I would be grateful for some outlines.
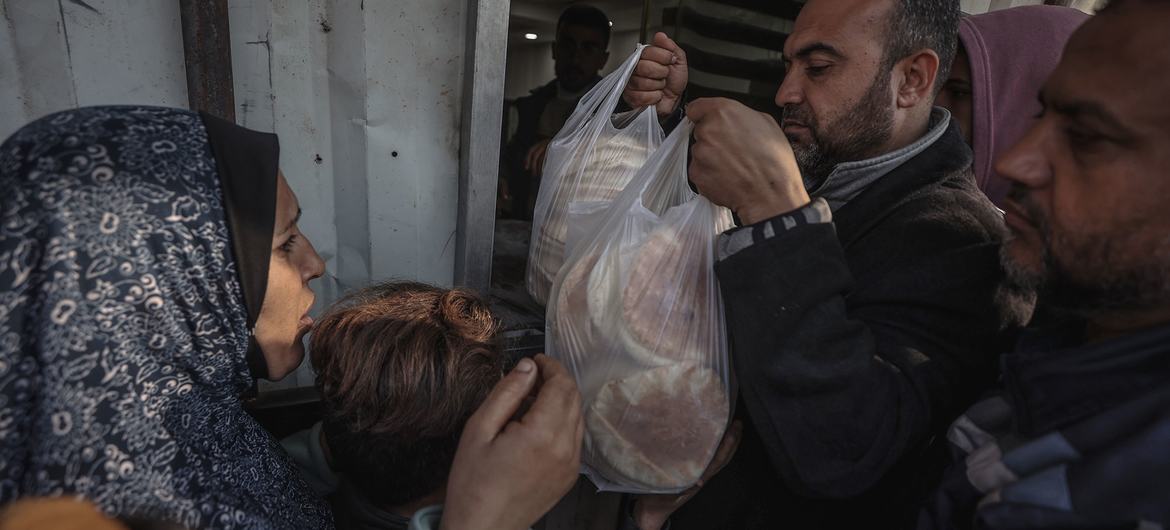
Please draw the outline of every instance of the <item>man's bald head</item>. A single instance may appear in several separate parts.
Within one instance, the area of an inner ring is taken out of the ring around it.
[[[959,21],[961,14],[958,0],[840,0],[809,0],[801,13],[804,18],[824,19],[826,15],[839,20],[847,18],[865,18],[871,23],[882,51],[883,70],[889,70],[898,61],[920,50],[933,50],[939,57],[940,63],[936,88],[946,80],[956,52]],[[801,25],[802,17],[798,15],[797,26]]]

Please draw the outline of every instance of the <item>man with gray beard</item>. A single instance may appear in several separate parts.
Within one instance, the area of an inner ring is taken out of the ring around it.
[[[809,0],[784,45],[787,74],[775,97],[783,112],[782,123],[725,98],[692,101],[684,111],[696,123],[690,177],[702,195],[734,211],[744,225],[720,236],[716,269],[724,301],[744,432],[736,457],[672,517],[672,528],[904,528],[913,526],[919,507],[943,467],[943,444],[936,442],[948,423],[995,381],[996,355],[1031,313],[1032,295],[1009,282],[997,257],[1004,230],[1001,216],[976,186],[970,168],[973,155],[946,111],[931,105],[956,51],[959,0]],[[686,54],[661,33],[644,53],[624,97],[633,106],[654,105],[662,116],[674,113],[687,84]],[[666,515],[695,491],[680,497],[635,498],[630,511],[643,530],[660,526]]]
[[[839,163],[843,162],[865,160],[880,154],[893,133],[894,108],[889,104],[889,78],[877,74],[857,103],[836,122],[820,126],[810,107],[802,102],[782,105],[781,123],[790,128],[806,128],[808,141],[802,141],[797,134],[790,138],[792,149],[806,190],[819,190]],[[883,65],[882,70],[889,70],[894,65]],[[935,126],[943,126],[941,118]]]

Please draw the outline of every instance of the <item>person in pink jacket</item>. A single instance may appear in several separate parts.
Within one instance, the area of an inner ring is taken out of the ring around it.
[[[1065,44],[1073,31],[1090,16],[1075,9],[1055,6],[1037,5],[1012,8],[964,18],[960,21],[959,46],[949,77],[936,99],[936,105],[947,108],[959,123],[967,141],[974,151],[974,172],[979,186],[995,205],[1001,207],[1011,185],[994,170],[994,161],[999,154],[1022,138],[1041,108],[1037,98],[1041,86],[1057,65]]]

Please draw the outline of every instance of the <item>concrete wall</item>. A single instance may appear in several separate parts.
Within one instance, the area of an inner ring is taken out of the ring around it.
[[[123,0],[88,0],[84,2],[49,0],[2,0],[0,4],[0,137],[6,137],[26,122],[52,112],[84,105],[138,103],[171,106],[186,106],[187,97],[178,2],[127,2]]]
[[[305,210],[301,226],[327,262],[328,276],[317,282],[319,307],[333,301],[343,290],[387,278],[417,279],[449,286],[453,279],[457,209],[466,0],[229,0],[237,122],[250,128],[276,132],[281,138],[281,167]],[[84,105],[131,103],[186,107],[187,96],[178,1],[145,0],[0,0],[0,138],[43,114]],[[267,389],[311,384],[312,376],[305,369]]]

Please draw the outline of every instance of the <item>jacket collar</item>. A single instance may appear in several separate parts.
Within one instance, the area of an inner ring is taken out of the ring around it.
[[[956,188],[965,188],[968,193],[981,195],[970,173],[973,157],[970,147],[966,144],[955,120],[948,120],[949,124],[939,138],[872,183],[833,214],[841,244],[846,247],[866,233],[903,204],[914,199],[933,185],[953,178]],[[993,215],[994,208],[988,200],[986,211],[987,215]]]
[[[897,150],[864,160],[845,162],[837,165],[826,179],[817,187],[810,191],[810,195],[823,198],[828,202],[831,210],[835,211],[854,198],[879,179],[927,149],[945,134],[950,124],[950,112],[941,107],[934,107],[931,113],[928,130],[921,138],[909,145]]]

